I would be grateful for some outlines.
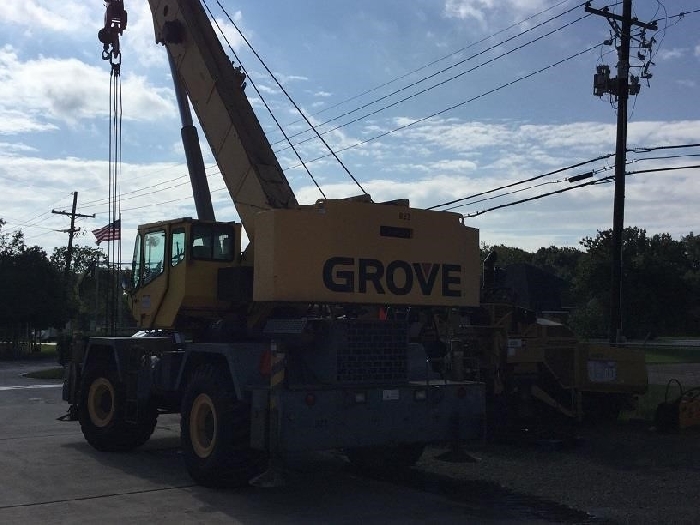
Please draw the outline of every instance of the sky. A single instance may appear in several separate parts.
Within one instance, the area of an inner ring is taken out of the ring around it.
[[[604,182],[521,203],[514,202],[582,184],[565,179],[593,171],[590,181],[613,176],[616,132],[616,104],[610,97],[593,95],[593,77],[597,66],[608,65],[616,76],[615,33],[604,17],[586,14],[582,2],[562,0],[265,0],[206,0],[209,8],[250,78],[246,92],[300,203],[309,204],[322,197],[265,109],[267,103],[328,199],[368,192],[375,201],[408,198],[414,208],[427,208],[462,199],[446,208],[465,215],[465,224],[479,229],[481,243],[519,247],[531,251],[552,245],[577,247],[582,238],[612,227],[614,184]],[[26,243],[49,252],[68,243],[69,217],[51,211],[70,211],[74,192],[78,192],[77,213],[96,216],[77,219],[76,245],[95,246],[91,231],[108,223],[110,177],[110,71],[97,38],[104,14],[103,1],[8,0],[0,4],[0,217],[6,221],[2,233],[23,232]],[[634,32],[631,73],[640,77],[640,95],[630,98],[628,128],[628,172],[674,168],[680,169],[631,174],[626,179],[625,224],[676,237],[700,231],[700,170],[700,147],[642,150],[700,143],[700,12],[696,0],[634,0],[634,17],[643,22],[657,21],[658,31]],[[117,178],[124,258],[129,258],[137,225],[195,214],[180,137],[180,124],[165,49],[155,43],[148,1],[125,0],[130,22],[121,40],[121,161]],[[206,142],[201,142],[217,220],[239,220]],[[283,93],[281,84],[358,182],[354,182],[313,133]],[[621,4],[597,0],[592,7],[620,14]],[[242,32],[277,80],[272,79],[235,28]],[[581,163],[586,163],[530,182],[524,181]]]

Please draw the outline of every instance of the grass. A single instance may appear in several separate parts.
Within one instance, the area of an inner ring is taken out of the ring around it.
[[[41,343],[39,352],[32,352],[29,357],[40,359],[52,357],[56,359],[58,355],[55,343]]]
[[[676,347],[666,346],[653,346],[651,345],[642,347],[645,353],[647,364],[691,363],[700,363],[700,347],[688,347],[680,346]]]

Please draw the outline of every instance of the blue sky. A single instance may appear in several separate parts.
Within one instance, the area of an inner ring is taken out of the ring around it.
[[[249,1],[219,0],[299,106],[315,124],[338,118],[320,127],[324,137],[375,201],[408,197],[414,207],[427,207],[492,189],[614,152],[616,113],[608,98],[593,97],[592,80],[597,64],[616,65],[614,47],[596,46],[610,37],[610,27],[602,17],[586,16],[581,2],[554,0],[341,0]],[[96,36],[105,10],[101,1],[10,0],[0,4],[0,215],[7,222],[4,233],[22,229],[28,244],[41,246],[49,252],[67,242],[68,219],[50,210],[70,210],[73,191],[79,191],[78,212],[97,216],[79,221],[78,244],[94,246],[90,231],[107,223],[109,132],[109,71]],[[179,134],[179,122],[164,48],[154,43],[147,1],[125,0],[130,22],[122,41],[123,144],[120,182],[124,253],[129,255],[137,224],[195,214]],[[634,0],[635,15],[642,21],[658,20],[659,32],[647,32],[647,40],[654,38],[650,85],[643,78],[640,96],[630,99],[629,147],[652,147],[700,142],[700,13],[675,16],[698,9],[696,0]],[[601,184],[466,218],[466,224],[480,229],[482,243],[515,245],[532,251],[543,245],[576,246],[580,239],[612,226],[613,184]],[[697,196],[700,191],[700,170],[685,169],[627,177],[626,222],[653,233],[671,232],[675,237],[700,230]],[[304,123],[243,42],[215,0],[206,0],[251,77],[289,135],[305,131]],[[595,167],[597,178],[613,174],[611,158],[514,188],[516,194],[491,193],[492,201],[462,201],[454,211],[468,214],[572,185],[563,179]],[[248,94],[300,202],[310,204],[321,196],[281,138],[250,85]],[[361,191],[333,159],[325,157],[308,165],[328,198],[348,197]],[[630,154],[630,171],[700,164],[698,147]],[[234,220],[238,218],[207,147],[203,145],[218,220]],[[317,139],[298,146],[303,159],[312,160],[328,152]]]

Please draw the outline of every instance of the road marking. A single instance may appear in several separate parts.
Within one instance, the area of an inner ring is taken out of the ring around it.
[[[33,385],[11,386],[0,386],[0,391],[18,390],[25,389],[32,389],[51,388],[62,387],[62,384],[43,384],[41,385]]]

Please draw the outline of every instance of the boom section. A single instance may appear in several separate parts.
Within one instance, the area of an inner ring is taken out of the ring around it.
[[[245,75],[240,68],[234,67],[225,52],[200,2],[191,0],[149,0],[153,18],[156,41],[165,45],[194,109],[249,239],[254,239],[254,215],[261,210],[298,207],[297,201],[244,91]]]

